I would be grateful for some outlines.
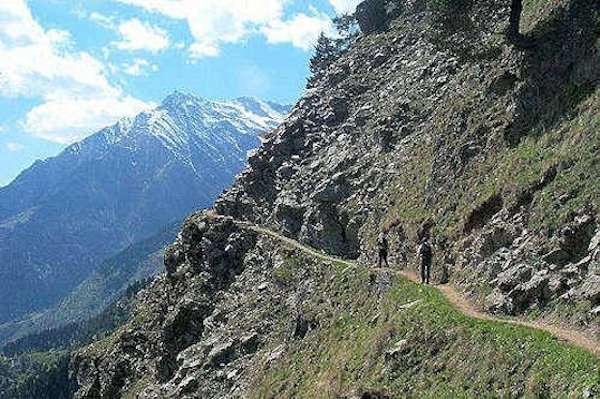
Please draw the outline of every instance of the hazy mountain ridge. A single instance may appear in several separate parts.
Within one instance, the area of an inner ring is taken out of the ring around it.
[[[96,315],[119,296],[130,285],[136,282],[150,278],[162,270],[164,249],[176,236],[179,229],[180,223],[175,223],[154,236],[136,243],[114,256],[101,262],[99,266],[95,267],[93,273],[76,286],[70,293],[57,304],[46,310],[38,312],[29,318],[23,318],[15,322],[7,322],[0,326],[0,342],[10,342],[22,337],[51,329],[55,329],[67,323],[82,322]]]

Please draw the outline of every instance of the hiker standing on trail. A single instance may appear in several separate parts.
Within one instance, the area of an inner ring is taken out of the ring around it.
[[[420,270],[421,276],[421,282],[424,284],[429,284],[430,278],[430,274],[432,259],[432,249],[427,233],[421,239],[420,244],[418,248],[418,254],[420,258],[421,264]]]
[[[388,252],[389,246],[386,233],[385,232],[381,232],[378,238],[377,243],[379,259],[378,260],[378,267],[381,267],[383,262],[385,262],[386,267],[389,267],[388,260]]]

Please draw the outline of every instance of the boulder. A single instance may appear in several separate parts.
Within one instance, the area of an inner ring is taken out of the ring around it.
[[[589,248],[588,246],[588,251],[591,253],[600,248],[600,228],[595,234],[590,241]]]
[[[563,266],[569,263],[571,256],[568,252],[561,248],[557,248],[553,250],[542,256],[542,260],[547,263],[559,266]]]
[[[543,304],[549,300],[551,296],[551,292],[549,286],[550,278],[547,273],[539,272],[534,275],[529,281],[521,285],[523,292],[527,294],[527,303],[523,303],[522,305],[528,304],[532,302],[535,302],[539,304]]]
[[[394,346],[385,352],[385,357],[386,361],[393,360],[397,360],[403,355],[409,352],[411,348],[407,339],[402,339],[394,344]]]
[[[332,111],[332,117],[330,117],[328,122],[338,124],[344,121],[348,116],[349,104],[347,98],[343,96],[335,96],[330,99],[328,104]]]
[[[202,247],[199,245],[203,238],[204,233],[209,229],[205,221],[198,224],[194,221],[188,219],[183,226],[180,235],[182,251],[186,254],[187,259],[193,262],[197,262],[202,256]]]
[[[315,201],[329,203],[338,203],[347,198],[350,192],[350,186],[342,172],[338,173],[317,186],[315,191],[312,197]]]
[[[385,1],[383,0],[365,0],[357,6],[356,13],[356,17],[361,31],[365,34],[373,33],[381,30],[385,28],[387,24],[387,15]]]
[[[288,162],[284,162],[281,167],[278,168],[276,174],[277,172],[277,177],[283,180],[287,180],[291,178],[295,172],[294,168],[292,164]]]
[[[390,55],[388,51],[378,51],[373,58],[371,63],[372,67],[378,67],[385,63],[390,57]]]
[[[508,247],[512,244],[514,237],[507,227],[503,225],[494,225],[493,227],[485,231],[481,235],[481,239],[479,240],[480,246],[479,254],[484,258],[489,256],[503,247]]]
[[[560,282],[552,281],[548,273],[544,271],[532,275],[533,271],[531,267],[521,265],[502,273],[498,281],[500,289],[496,290],[486,297],[486,307],[493,312],[502,312],[511,314],[528,308],[533,305],[541,306],[547,302],[556,290],[564,292],[565,286]],[[510,291],[505,295],[502,291]]]
[[[170,245],[165,249],[164,258],[164,263],[167,273],[167,275],[172,276],[176,272],[178,267],[185,259],[185,255],[178,245]]]
[[[594,306],[600,305],[600,275],[593,274],[588,276],[581,286],[576,290],[576,296],[580,298],[590,300]]]
[[[594,237],[595,225],[593,216],[587,215],[582,215],[576,217],[574,221],[563,227],[560,231],[558,239],[560,247],[572,256],[580,256],[585,254],[588,250],[589,243]]]
[[[551,277],[548,284],[548,288],[555,296],[559,296],[561,295],[568,290],[569,286],[568,288],[567,279],[564,277],[558,276],[554,276],[552,277]]]
[[[497,284],[500,289],[505,292],[510,291],[518,285],[529,281],[533,274],[533,267],[522,264],[519,264],[499,274],[497,280]]]
[[[512,303],[509,297],[503,294],[500,290],[496,289],[490,294],[485,298],[485,305],[488,311],[495,313],[512,313]]]
[[[234,343],[231,339],[226,341],[217,343],[211,350],[207,356],[206,364],[213,367],[222,365],[227,364],[232,361],[235,356],[235,352]]]

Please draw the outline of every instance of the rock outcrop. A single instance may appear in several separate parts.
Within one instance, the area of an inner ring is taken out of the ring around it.
[[[358,5],[356,11],[356,18],[360,28],[363,33],[367,34],[379,31],[383,29],[387,26],[387,18],[386,5],[384,0],[366,0]]]

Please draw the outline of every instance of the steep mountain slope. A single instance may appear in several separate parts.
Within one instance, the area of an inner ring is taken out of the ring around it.
[[[92,342],[108,335],[127,321],[130,316],[134,296],[147,284],[149,280],[143,280],[131,285],[100,313],[84,321],[70,323],[57,328],[51,329],[19,339],[0,348],[0,399],[48,399],[71,398],[76,387],[72,382],[69,376],[69,363],[72,352]]]
[[[107,339],[79,351],[72,363],[79,387],[76,398],[217,398],[594,397],[600,392],[600,359],[538,331],[490,321],[476,321],[454,311],[435,289],[415,285],[388,271],[374,269],[375,239],[381,230],[389,231],[396,267],[415,267],[414,248],[419,236],[429,234],[434,238],[435,281],[448,279],[488,311],[557,321],[585,331],[591,339],[600,339],[600,256],[599,209],[600,91],[597,65],[600,58],[600,3],[581,0],[526,1],[523,22],[527,39],[518,46],[508,42],[503,33],[509,23],[510,0],[489,0],[452,2],[423,0],[366,0],[358,17],[368,34],[319,74],[286,121],[270,134],[231,189],[217,200],[214,211],[191,215],[165,257],[166,272],[139,294],[133,319]],[[242,227],[236,220],[266,227],[317,249],[309,252],[291,248],[283,241]],[[321,251],[360,262],[358,267],[317,255]]]
[[[427,11],[439,2],[392,2],[403,10],[387,32],[363,37],[349,53],[342,55],[304,97],[289,118],[266,141],[232,189],[217,201],[215,209],[220,213],[271,227],[331,253],[373,262],[375,239],[381,230],[390,231],[391,246],[411,259],[419,236],[429,232],[435,242],[437,280],[447,273],[452,281],[461,284],[492,311],[511,314],[557,308],[565,320],[597,331],[600,300],[600,231],[597,220],[600,197],[598,153],[598,72],[593,66],[599,60],[598,5],[580,1],[565,1],[552,3],[526,2],[526,19],[533,24],[524,27],[535,46],[525,49],[506,44],[503,34],[510,1],[481,1],[447,16]]]
[[[568,346],[545,333],[506,324],[469,319],[452,308],[435,289],[416,285],[385,270],[371,270],[290,246],[280,239],[241,228],[230,220],[214,220],[203,213],[188,219],[178,242],[167,259],[176,259],[178,250],[186,260],[173,275],[161,277],[139,296],[132,320],[111,336],[78,352],[72,361],[77,376],[78,398],[381,398],[412,397],[438,398],[471,397],[591,397],[600,387],[600,359],[580,349]]]
[[[259,135],[281,121],[285,107],[247,98],[226,102],[214,102],[175,92],[156,109],[117,123],[66,149],[57,157],[37,162],[8,186],[0,189],[0,304],[0,322],[8,321],[55,303],[91,273],[94,265],[135,242],[153,235],[166,225],[182,218],[194,209],[210,206],[218,194],[231,183],[232,178],[245,165],[247,152],[259,145]]]
[[[163,270],[163,257],[165,247],[174,240],[180,228],[181,223],[175,223],[149,238],[132,245],[116,255],[104,261],[98,266],[94,268],[94,272],[82,282],[57,304],[46,310],[36,313],[33,317],[21,319],[16,322],[7,322],[0,326],[0,342],[8,342],[30,334],[58,327],[64,324],[86,320],[100,312],[133,283],[147,279],[157,274]]]

